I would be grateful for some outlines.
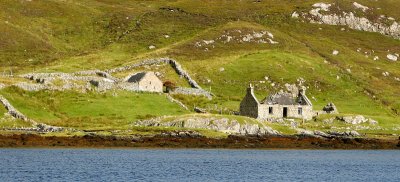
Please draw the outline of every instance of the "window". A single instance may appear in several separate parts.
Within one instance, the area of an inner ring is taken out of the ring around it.
[[[298,109],[298,115],[302,115],[302,108],[300,106]]]
[[[273,114],[273,107],[269,107],[269,114]]]

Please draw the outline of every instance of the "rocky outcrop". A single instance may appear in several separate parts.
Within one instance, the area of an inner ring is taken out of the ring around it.
[[[362,136],[356,131],[349,131],[341,132],[333,131],[329,131],[328,134],[329,134],[336,137],[357,137]]]
[[[384,35],[388,35],[396,39],[400,39],[400,24],[392,19],[381,16],[379,20],[374,21],[370,20],[365,17],[356,16],[353,12],[342,12],[338,14],[336,13],[330,13],[330,9],[334,6],[337,6],[334,4],[316,3],[311,10],[307,13],[302,13],[302,18],[306,19],[312,23],[326,24],[331,25],[337,25],[346,26],[352,29],[371,32],[376,32]],[[369,11],[368,8],[357,3],[358,4],[353,4],[357,10],[361,8],[363,12]],[[340,10],[340,7],[336,8]]]
[[[214,117],[206,118],[199,116],[201,117],[191,117],[183,119],[175,119],[171,121],[164,121],[160,118],[153,119],[149,120],[139,121],[135,123],[138,126],[151,126],[174,127],[183,128],[200,129],[206,129],[218,131],[223,132],[228,134],[241,135],[279,135],[279,132],[261,123],[246,123],[242,124],[235,120],[231,120],[227,118],[216,118]]]
[[[198,132],[194,131],[171,131],[167,132],[163,132],[160,134],[155,136],[162,137],[170,137],[187,138],[196,138],[205,137],[203,136]]]
[[[316,130],[317,131],[313,131],[302,129],[297,129],[297,130],[300,136],[301,135],[310,137],[323,138],[329,138],[327,139],[333,138],[337,138],[337,137],[341,138],[356,137],[360,137],[361,135],[356,131],[346,131],[342,132],[332,131],[324,132]]]
[[[351,124],[360,124],[365,123],[369,120],[367,119],[363,116],[362,115],[358,115],[356,116],[349,116],[337,117],[337,119],[346,123]]]
[[[36,131],[41,132],[59,132],[64,131],[64,128],[60,127],[57,127],[44,124],[40,123],[36,125],[37,129],[36,127]]]

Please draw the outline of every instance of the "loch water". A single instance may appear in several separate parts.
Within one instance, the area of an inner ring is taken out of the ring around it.
[[[269,150],[237,150],[215,149],[92,149],[0,149],[0,181],[139,181],[386,181],[400,181],[400,151],[392,150]]]

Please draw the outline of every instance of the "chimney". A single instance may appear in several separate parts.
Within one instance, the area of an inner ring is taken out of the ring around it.
[[[299,95],[305,95],[306,89],[305,88],[301,88],[300,90],[299,88]]]
[[[247,89],[247,94],[255,95],[254,94],[254,88],[252,84],[250,83],[248,88]]]

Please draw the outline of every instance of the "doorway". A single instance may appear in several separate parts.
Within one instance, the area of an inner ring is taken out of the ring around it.
[[[288,114],[288,108],[287,107],[283,107],[283,117],[286,118]]]

